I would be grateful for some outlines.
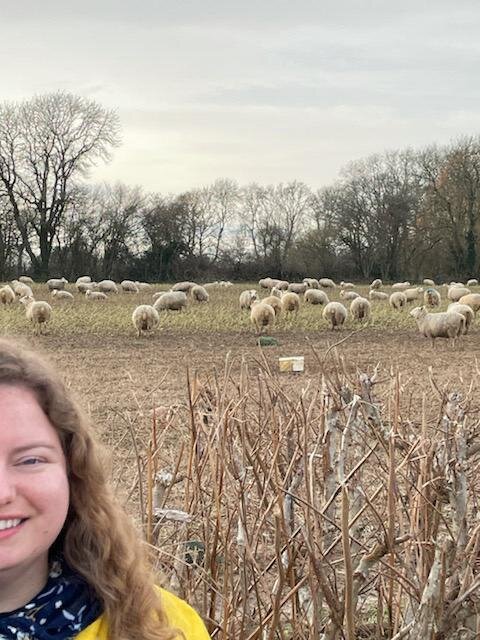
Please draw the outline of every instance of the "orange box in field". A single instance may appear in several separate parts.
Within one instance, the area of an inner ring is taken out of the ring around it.
[[[304,372],[304,356],[295,356],[291,357],[279,357],[279,366],[280,372]]]

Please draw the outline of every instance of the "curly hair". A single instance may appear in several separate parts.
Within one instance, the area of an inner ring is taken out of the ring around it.
[[[174,640],[184,636],[181,632],[170,628],[158,594],[155,589],[155,581],[145,545],[125,511],[118,503],[107,481],[100,446],[95,440],[89,422],[54,368],[41,357],[12,340],[0,339],[0,384],[19,385],[33,392],[40,406],[59,436],[66,460],[70,491],[70,504],[65,524],[50,552],[61,551],[69,565],[81,575],[95,591],[103,607],[108,623],[110,640]]]

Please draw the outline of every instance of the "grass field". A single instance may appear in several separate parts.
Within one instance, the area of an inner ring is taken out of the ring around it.
[[[52,303],[53,317],[46,335],[34,336],[20,304],[0,309],[0,332],[19,338],[45,353],[57,364],[91,418],[98,435],[111,451],[111,477],[120,498],[138,522],[147,527],[146,505],[148,501],[147,456],[154,421],[158,434],[154,468],[173,470],[177,466],[187,474],[191,472],[192,446],[191,417],[194,411],[201,411],[204,420],[208,420],[209,403],[215,395],[215,412],[232,410],[235,394],[260,405],[259,394],[266,377],[271,375],[276,393],[294,403],[305,395],[312,402],[325,377],[341,372],[353,377],[360,371],[370,374],[378,367],[379,376],[378,395],[390,398],[392,380],[399,374],[402,396],[401,410],[407,415],[434,417],[439,411],[438,394],[445,390],[457,390],[472,399],[478,390],[480,335],[477,320],[453,350],[445,341],[438,340],[435,350],[418,332],[407,311],[393,312],[385,302],[372,302],[372,318],[364,325],[349,319],[341,331],[331,331],[321,316],[322,307],[302,305],[297,316],[280,318],[270,335],[277,337],[278,345],[260,349],[247,312],[238,310],[238,297],[242,289],[256,287],[248,283],[211,291],[209,304],[190,303],[186,312],[161,313],[160,327],[149,336],[136,337],[130,315],[137,304],[152,303],[151,293],[169,288],[162,284],[147,293],[111,295],[106,303],[95,303],[76,293],[74,304],[52,302],[45,285],[35,285],[34,296]],[[206,496],[197,495],[193,480],[187,491],[181,483],[170,491],[168,506],[189,511],[195,506],[204,514]],[[180,525],[165,530],[157,541],[162,550],[161,566],[167,573],[174,568],[174,557],[178,556],[178,537],[185,533]],[[184,591],[206,617],[218,621],[225,613],[218,601],[207,610],[206,596],[198,597],[198,578],[190,576]],[[305,373],[278,375],[278,357],[305,356]],[[311,637],[288,631],[288,617],[285,613],[284,637]],[[192,526],[197,536],[208,537],[205,524]],[[202,582],[211,590],[215,575]],[[235,637],[230,626],[230,636],[217,632],[216,638]],[[368,287],[357,287],[357,291],[366,295]],[[268,458],[269,442],[264,442],[265,454]],[[214,490],[208,497],[214,504],[216,499]],[[331,299],[340,300],[337,289]],[[199,404],[192,407],[193,395]],[[227,403],[227,386],[231,395]]]

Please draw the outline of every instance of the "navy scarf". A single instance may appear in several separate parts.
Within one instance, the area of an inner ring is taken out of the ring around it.
[[[0,614],[0,640],[68,640],[75,637],[95,620],[102,612],[102,608],[96,596],[85,580],[76,573],[60,558],[51,563],[48,579],[44,588],[28,603],[22,607],[13,611]]]

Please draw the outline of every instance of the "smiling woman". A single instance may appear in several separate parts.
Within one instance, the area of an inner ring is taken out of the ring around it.
[[[17,640],[33,637],[37,639],[120,640],[206,640],[209,636],[200,618],[191,607],[173,595],[155,586],[144,546],[128,517],[116,502],[107,484],[99,451],[85,419],[57,374],[37,356],[9,342],[0,341],[0,637]]]

